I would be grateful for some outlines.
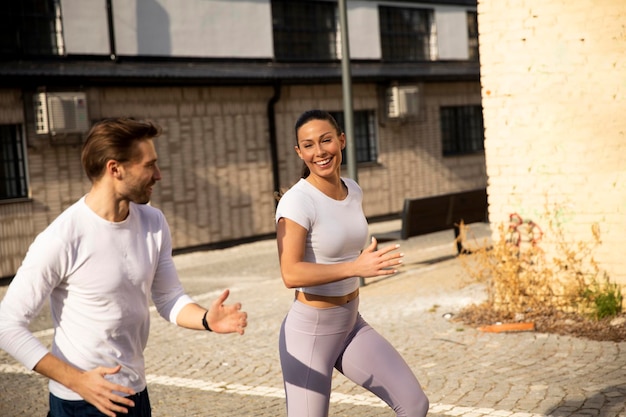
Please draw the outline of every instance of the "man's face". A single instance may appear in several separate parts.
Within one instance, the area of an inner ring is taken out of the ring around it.
[[[149,202],[151,197],[153,185],[161,179],[161,175],[160,170],[157,165],[157,154],[152,139],[135,142],[135,158],[132,160],[123,164],[123,176],[118,188],[118,192],[122,198],[140,204],[145,204]]]

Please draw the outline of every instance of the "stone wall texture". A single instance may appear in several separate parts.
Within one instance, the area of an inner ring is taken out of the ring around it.
[[[141,119],[151,119],[163,127],[163,133],[155,142],[163,178],[154,188],[151,204],[163,210],[170,225],[174,249],[182,250],[266,236],[274,233],[275,198],[268,107],[275,92],[272,87],[254,86],[189,86],[137,87],[86,87],[89,118],[92,122],[106,117],[129,116]],[[423,84],[423,112],[418,119],[389,123],[381,117],[380,91],[376,84],[355,84],[353,90],[354,110],[372,110],[376,116],[374,127],[378,140],[378,161],[358,166],[359,183],[364,190],[364,209],[367,217],[395,215],[401,211],[405,199],[486,187],[485,157],[483,153],[443,158],[441,148],[439,105],[480,105],[480,86],[478,82],[448,82]],[[0,205],[0,277],[14,275],[33,238],[65,209],[88,191],[90,185],[80,165],[81,137],[51,137],[35,134],[29,92],[17,90],[0,90],[0,124],[22,124],[28,145],[26,150],[30,195],[25,201],[3,201]],[[343,111],[342,88],[340,84],[283,86],[274,110],[278,160],[279,188],[286,189],[299,179],[301,163],[294,150],[294,122],[303,111],[315,108],[336,111]]]

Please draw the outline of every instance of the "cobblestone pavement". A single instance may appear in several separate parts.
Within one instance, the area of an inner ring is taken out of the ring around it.
[[[401,272],[393,277],[368,281],[361,289],[361,314],[398,349],[415,372],[431,402],[430,415],[475,417],[596,416],[626,416],[626,343],[600,342],[535,332],[504,333],[485,333],[444,318],[465,305],[485,299],[484,288],[468,281],[462,267],[455,256],[452,230],[399,241],[406,260]],[[277,344],[279,327],[294,295],[281,284],[274,240],[265,240],[221,250],[188,253],[174,257],[186,290],[198,301],[206,305],[225,288],[231,288],[231,301],[241,301],[249,315],[249,326],[245,335],[220,335],[177,328],[163,320],[153,311],[152,330],[145,356],[154,417],[213,416],[286,416]],[[45,416],[47,411],[47,381],[22,367],[4,352],[0,352],[0,417]],[[334,378],[330,415],[335,416],[391,417],[395,414],[374,396],[337,373]],[[46,344],[51,341],[50,320],[47,308],[30,326]],[[372,225],[373,233],[400,227],[396,221]],[[476,235],[488,236],[487,225],[475,225]],[[0,298],[6,292],[5,286],[0,288]]]

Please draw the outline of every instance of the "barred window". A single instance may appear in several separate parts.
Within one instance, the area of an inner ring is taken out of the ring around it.
[[[340,43],[338,10],[336,2],[297,0],[272,0],[272,16],[274,47],[274,55],[276,60],[289,61],[319,61],[336,60],[340,58]]]
[[[372,110],[353,111],[353,120],[354,124],[353,131],[356,159],[356,163],[377,162],[378,158],[377,136],[375,112]],[[345,126],[344,112],[330,112],[337,122],[341,127]],[[347,160],[344,149],[343,154],[343,164],[347,164]]]
[[[26,174],[25,147],[22,133],[22,129],[20,125],[0,125],[0,200],[23,198],[28,197]]]
[[[478,25],[477,12],[467,12],[468,38],[468,52],[469,60],[475,61],[479,61],[479,52],[478,29]]]
[[[0,55],[19,57],[24,56],[38,56],[61,55],[65,54],[62,31],[60,0],[20,0],[16,1],[3,1],[0,6]]]
[[[440,113],[443,156],[469,154],[484,151],[484,130],[482,108],[480,105],[469,105],[467,106],[446,106],[440,108]]]
[[[435,60],[437,56],[437,42],[434,18],[434,13],[433,9],[410,8],[379,6],[379,17],[382,57],[384,61],[422,61]]]

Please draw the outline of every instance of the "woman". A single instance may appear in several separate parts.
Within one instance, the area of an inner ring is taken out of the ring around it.
[[[368,235],[368,225],[362,210],[362,191],[354,180],[341,177],[342,152],[346,143],[345,136],[332,116],[325,111],[311,110],[301,115],[295,126],[297,155],[305,162],[304,177],[280,198],[276,213],[278,250],[282,277],[286,287],[295,289],[295,300],[282,325],[280,336],[280,355],[287,401],[287,414],[292,417],[328,416],[333,367],[356,383],[371,391],[393,408],[397,416],[422,417],[427,414],[429,403],[416,378],[398,352],[361,317],[358,311],[359,299],[359,277],[371,277],[394,274],[402,258],[397,245],[378,250],[375,238],[363,251]]]

